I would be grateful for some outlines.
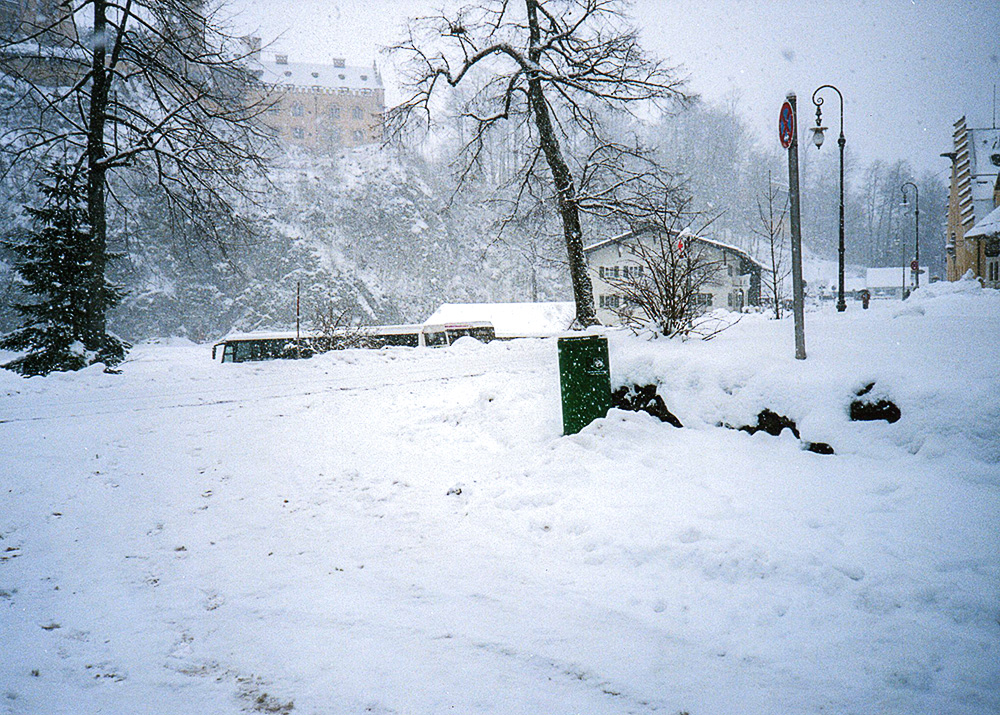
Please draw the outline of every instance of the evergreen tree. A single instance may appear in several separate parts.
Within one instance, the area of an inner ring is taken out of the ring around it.
[[[118,303],[122,296],[119,290],[101,277],[103,289],[95,295],[93,290],[95,265],[86,198],[86,181],[71,167],[57,163],[47,170],[38,187],[42,198],[42,208],[25,207],[34,227],[23,242],[3,244],[17,256],[14,269],[22,284],[21,289],[36,300],[14,305],[22,320],[22,326],[0,340],[0,348],[27,353],[2,366],[26,376],[44,375],[54,371],[77,370],[97,362],[110,366],[121,362],[129,346],[112,335],[94,331],[87,316],[96,308],[105,311]]]

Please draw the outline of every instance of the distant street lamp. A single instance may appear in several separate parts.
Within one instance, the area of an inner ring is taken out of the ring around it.
[[[811,98],[816,108],[816,126],[809,129],[813,132],[813,140],[818,150],[822,145],[826,128],[821,124],[823,98],[817,96],[821,90],[828,88],[836,92],[840,100],[840,132],[838,140],[840,159],[840,194],[839,217],[839,264],[837,312],[842,312],[846,310],[846,304],[844,296],[845,247],[844,234],[845,215],[844,206],[844,150],[846,141],[843,129],[844,121],[844,106],[843,97],[839,89],[832,85],[827,84],[821,86],[815,90]]]
[[[914,271],[916,288],[919,288],[920,284],[919,240],[919,189],[915,183],[908,181],[901,186],[901,191],[903,195],[902,207],[908,207],[907,192],[907,187],[912,187],[915,194],[915,258],[914,263],[917,267]]]

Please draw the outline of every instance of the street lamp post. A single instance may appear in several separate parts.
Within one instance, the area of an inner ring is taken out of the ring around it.
[[[846,141],[843,129],[844,121],[844,106],[843,97],[839,89],[832,85],[826,83],[815,90],[812,96],[812,100],[816,108],[816,126],[811,128],[815,144],[818,150],[822,145],[826,128],[822,126],[822,112],[821,107],[824,101],[822,97],[817,97],[820,91],[828,88],[835,91],[840,101],[840,131],[838,140],[840,159],[839,175],[840,193],[839,218],[839,235],[838,256],[839,260],[837,309],[839,313],[846,310],[846,304],[844,294],[845,251],[844,228],[845,220],[844,197],[844,152]]]
[[[915,284],[918,289],[920,285],[919,239],[919,190],[916,184],[910,181],[906,181],[901,187],[901,191],[903,195],[903,199],[902,206],[908,207],[907,192],[907,188],[912,186],[915,196],[915,263],[917,268],[915,272]]]

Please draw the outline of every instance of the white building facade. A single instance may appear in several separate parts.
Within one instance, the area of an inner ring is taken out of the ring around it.
[[[649,269],[637,255],[636,244],[640,242],[651,249],[663,240],[675,241],[677,254],[685,252],[696,253],[709,262],[718,266],[710,280],[703,285],[696,299],[706,312],[718,308],[738,311],[747,306],[759,306],[761,302],[761,275],[764,268],[743,250],[731,245],[685,233],[667,232],[653,227],[630,232],[598,242],[584,249],[593,288],[597,317],[603,325],[617,325],[621,322],[616,311],[622,306],[622,299],[613,286],[613,281],[635,277],[640,277]]]

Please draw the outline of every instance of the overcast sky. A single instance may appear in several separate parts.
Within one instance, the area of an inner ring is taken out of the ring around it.
[[[684,67],[692,89],[711,102],[737,95],[740,112],[754,127],[762,143],[777,144],[777,115],[789,89],[799,96],[800,124],[813,123],[814,112],[810,97],[816,86],[836,84],[845,97],[845,133],[849,146],[862,161],[907,159],[918,169],[947,173],[948,163],[938,155],[951,148],[952,124],[964,114],[972,126],[992,126],[994,84],[1000,89],[1000,0],[634,0],[632,10],[648,51],[672,63]],[[297,0],[293,3],[276,3],[269,0],[231,0],[240,13],[234,22],[241,32],[255,30],[293,60],[326,61],[338,55],[352,64],[386,63],[378,50],[396,40],[404,18],[445,0]],[[839,108],[835,94],[829,95],[824,105],[824,124],[837,133]],[[830,140],[821,151],[836,152],[836,143]],[[396,97],[390,84],[386,91],[390,102]]]

